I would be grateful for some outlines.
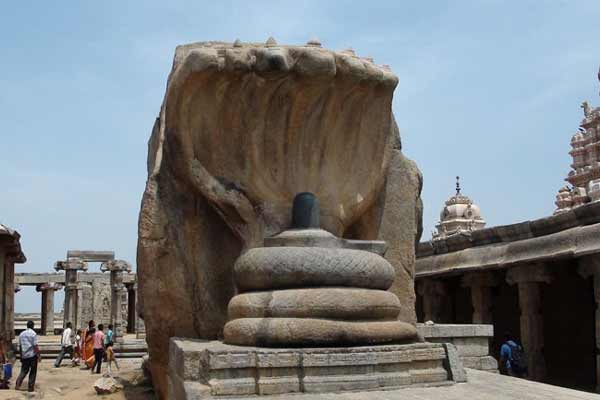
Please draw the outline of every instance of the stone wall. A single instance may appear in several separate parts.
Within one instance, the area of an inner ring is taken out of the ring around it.
[[[435,324],[431,325],[419,324],[417,326],[419,332],[428,342],[437,343],[450,343],[454,344],[465,368],[477,369],[492,372],[498,372],[498,364],[495,358],[490,355],[490,349],[489,344],[494,334],[494,329],[492,325],[481,325],[471,324],[467,325],[449,324]]]

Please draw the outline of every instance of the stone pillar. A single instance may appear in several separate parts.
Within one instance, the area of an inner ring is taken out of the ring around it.
[[[588,256],[586,257],[582,257],[579,261],[578,271],[581,276],[586,279],[591,277],[593,280],[593,284],[594,296],[596,305],[595,310],[596,349],[596,392],[600,392],[600,257],[596,256]]]
[[[0,317],[0,351],[7,351],[10,346],[11,342],[14,337],[14,302],[15,288],[19,285],[15,285],[14,278],[14,264],[10,258],[4,254],[3,250],[0,246],[0,307],[1,314]]]
[[[135,285],[136,291],[136,308],[134,311],[136,315],[136,339],[145,339],[146,335],[145,324],[143,318],[143,314],[141,311],[141,305],[137,298],[138,294],[139,295],[137,279],[136,275],[136,281]]]
[[[127,333],[136,333],[137,323],[137,314],[136,310],[137,294],[137,283],[132,283],[127,285]]]
[[[431,321],[439,323],[442,322],[443,308],[443,302],[447,294],[446,285],[441,280],[425,278],[417,282],[417,291],[423,298],[424,322]]]
[[[54,294],[56,290],[60,290],[62,286],[60,283],[50,283],[38,284],[35,290],[42,293],[41,320],[41,335],[54,334]]]
[[[524,266],[513,268],[508,271],[506,277],[506,281],[510,284],[518,284],[520,315],[520,328],[521,340],[528,358],[528,374],[530,379],[538,381],[543,381],[546,376],[546,365],[543,353],[544,344],[543,319],[541,307],[541,287],[542,283],[551,283],[551,275],[546,266],[539,264],[532,264]]]
[[[79,291],[78,276],[78,271],[87,271],[87,263],[81,259],[71,258],[64,261],[58,261],[55,265],[55,270],[65,270],[65,289],[64,310],[63,327],[66,327],[66,322],[71,322],[74,329],[82,328],[85,323],[80,317],[80,308],[78,292]]]
[[[472,324],[493,324],[492,307],[492,297],[491,288],[500,284],[492,272],[475,272],[466,274],[462,278],[461,286],[470,288],[473,309]]]
[[[123,276],[124,272],[131,272],[131,266],[128,262],[121,260],[111,260],[104,262],[101,266],[101,270],[104,272],[110,271],[111,293],[111,324],[113,325],[114,341],[118,343],[123,343],[123,336],[125,332],[123,330],[124,323],[123,316],[123,308],[127,306],[125,302],[127,291],[125,286],[123,283]]]

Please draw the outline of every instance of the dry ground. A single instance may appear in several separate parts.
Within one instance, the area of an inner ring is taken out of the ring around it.
[[[124,385],[124,389],[114,394],[101,396],[97,395],[93,387],[94,382],[102,376],[90,374],[89,370],[82,370],[78,367],[70,367],[70,359],[65,359],[60,369],[52,367],[54,360],[44,359],[38,366],[35,395],[20,391],[10,390],[0,390],[0,400],[20,400],[30,398],[52,400],[56,399],[77,400],[93,398],[111,400],[146,400],[155,399],[151,386],[144,378],[141,367],[141,359],[119,359],[121,370],[117,371],[113,368],[113,377]],[[20,370],[20,362],[17,360],[10,387],[14,389],[14,383]],[[107,373],[106,367],[103,363],[102,373]],[[26,388],[27,378],[22,386]]]

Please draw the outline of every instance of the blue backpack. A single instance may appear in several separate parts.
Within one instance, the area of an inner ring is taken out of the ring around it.
[[[525,352],[521,346],[510,342],[508,344],[511,350],[510,364],[513,371],[519,374],[525,374],[527,371],[527,360]]]

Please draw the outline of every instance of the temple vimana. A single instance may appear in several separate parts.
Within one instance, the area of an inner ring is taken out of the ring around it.
[[[600,333],[600,117],[600,109],[583,102],[584,117],[570,142],[571,169],[557,195],[554,215],[509,225],[486,227],[485,212],[464,191],[465,186],[476,199],[477,183],[456,181],[456,192],[445,202],[431,240],[422,241],[422,186],[427,183],[414,161],[405,157],[391,103],[399,79],[390,68],[351,50],[328,51],[317,38],[300,45],[284,45],[271,38],[263,43],[202,41],[177,47],[162,104],[148,141],[147,178],[139,215],[137,261],[119,259],[112,250],[70,250],[45,273],[29,273],[19,232],[0,224],[0,350],[7,365],[20,357],[15,339],[30,318],[43,341],[42,358],[55,357],[60,347],[60,336],[69,321],[75,329],[85,328],[89,320],[113,326],[117,359],[137,359],[152,385],[147,399],[287,398],[326,399],[333,392],[341,399],[466,399],[600,399]],[[508,335],[522,346],[526,373],[510,377],[500,350]],[[23,286],[34,286],[40,294],[40,315],[16,316],[13,302]],[[64,291],[63,311],[55,313],[54,295]],[[101,272],[88,272],[88,264],[98,263]]]

